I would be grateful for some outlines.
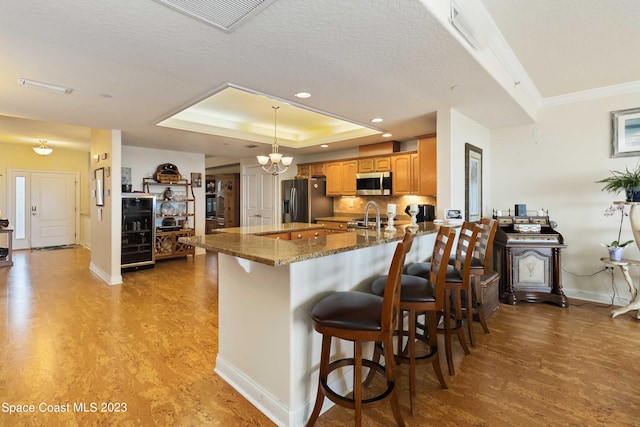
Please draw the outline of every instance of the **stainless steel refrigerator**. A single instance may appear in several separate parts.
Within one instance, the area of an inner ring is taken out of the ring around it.
[[[283,223],[297,222],[310,223],[315,223],[315,218],[333,216],[333,199],[326,196],[326,180],[321,178],[304,179],[283,180],[282,205]]]

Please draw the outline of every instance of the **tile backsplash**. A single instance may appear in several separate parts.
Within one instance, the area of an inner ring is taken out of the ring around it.
[[[392,203],[396,203],[397,219],[408,219],[409,217],[404,211],[407,205],[414,204],[429,204],[436,205],[436,198],[431,196],[359,196],[357,197],[334,197],[334,214],[363,215],[367,203],[372,200],[377,203],[381,211],[381,215],[386,216],[386,205]]]

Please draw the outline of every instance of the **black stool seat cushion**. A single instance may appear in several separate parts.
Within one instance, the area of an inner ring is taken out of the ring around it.
[[[325,297],[314,305],[311,313],[311,317],[313,321],[324,326],[342,329],[372,331],[381,331],[381,316],[382,312],[383,298],[377,295],[361,292],[349,291],[351,292],[336,292]]]
[[[401,277],[401,301],[406,302],[431,302],[435,301],[435,286],[426,279],[416,276],[403,274]],[[375,280],[372,284],[372,292],[377,295],[383,295],[386,283],[386,275]]]

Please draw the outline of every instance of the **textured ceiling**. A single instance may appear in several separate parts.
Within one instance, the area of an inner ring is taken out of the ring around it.
[[[275,1],[230,35],[152,1],[113,0],[100,2],[25,0],[18,2],[1,0],[0,25],[0,115],[70,125],[68,133],[59,125],[48,127],[52,147],[81,140],[76,126],[123,130],[123,144],[203,153],[211,156],[247,157],[263,153],[266,147],[248,148],[246,141],[157,127],[153,124],[231,83],[284,100],[294,100],[293,94],[304,89],[314,96],[298,102],[357,123],[366,123],[373,117],[385,117],[379,128],[393,133],[393,139],[404,140],[435,131],[436,109],[453,107],[489,128],[516,125],[530,121],[529,116],[475,60],[464,45],[420,1],[356,0]],[[640,2],[616,0],[604,2],[597,0],[483,0],[540,93],[547,97],[629,81],[640,76],[640,68],[634,50],[638,43],[638,20]],[[10,126],[6,118],[0,121],[0,140],[11,143],[42,139],[42,128],[29,132],[31,120]],[[58,84],[75,89],[72,95],[59,95],[22,87],[16,83],[21,77]],[[332,144],[330,149],[341,149],[382,140],[378,135]],[[317,153],[318,147],[296,149],[294,155]]]
[[[516,56],[527,71],[543,98],[551,97],[640,80],[640,56],[636,52],[640,42],[640,0],[482,0]]]

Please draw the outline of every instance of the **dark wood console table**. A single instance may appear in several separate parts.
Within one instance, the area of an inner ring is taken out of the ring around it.
[[[494,242],[494,269],[501,275],[500,288],[500,299],[503,303],[515,305],[518,301],[537,302],[549,302],[564,308],[568,306],[568,301],[562,289],[561,262],[561,250],[566,247],[562,235],[554,230],[549,224],[548,217],[498,217],[500,224]],[[519,224],[540,224],[540,230],[536,232],[523,232],[517,228]]]

